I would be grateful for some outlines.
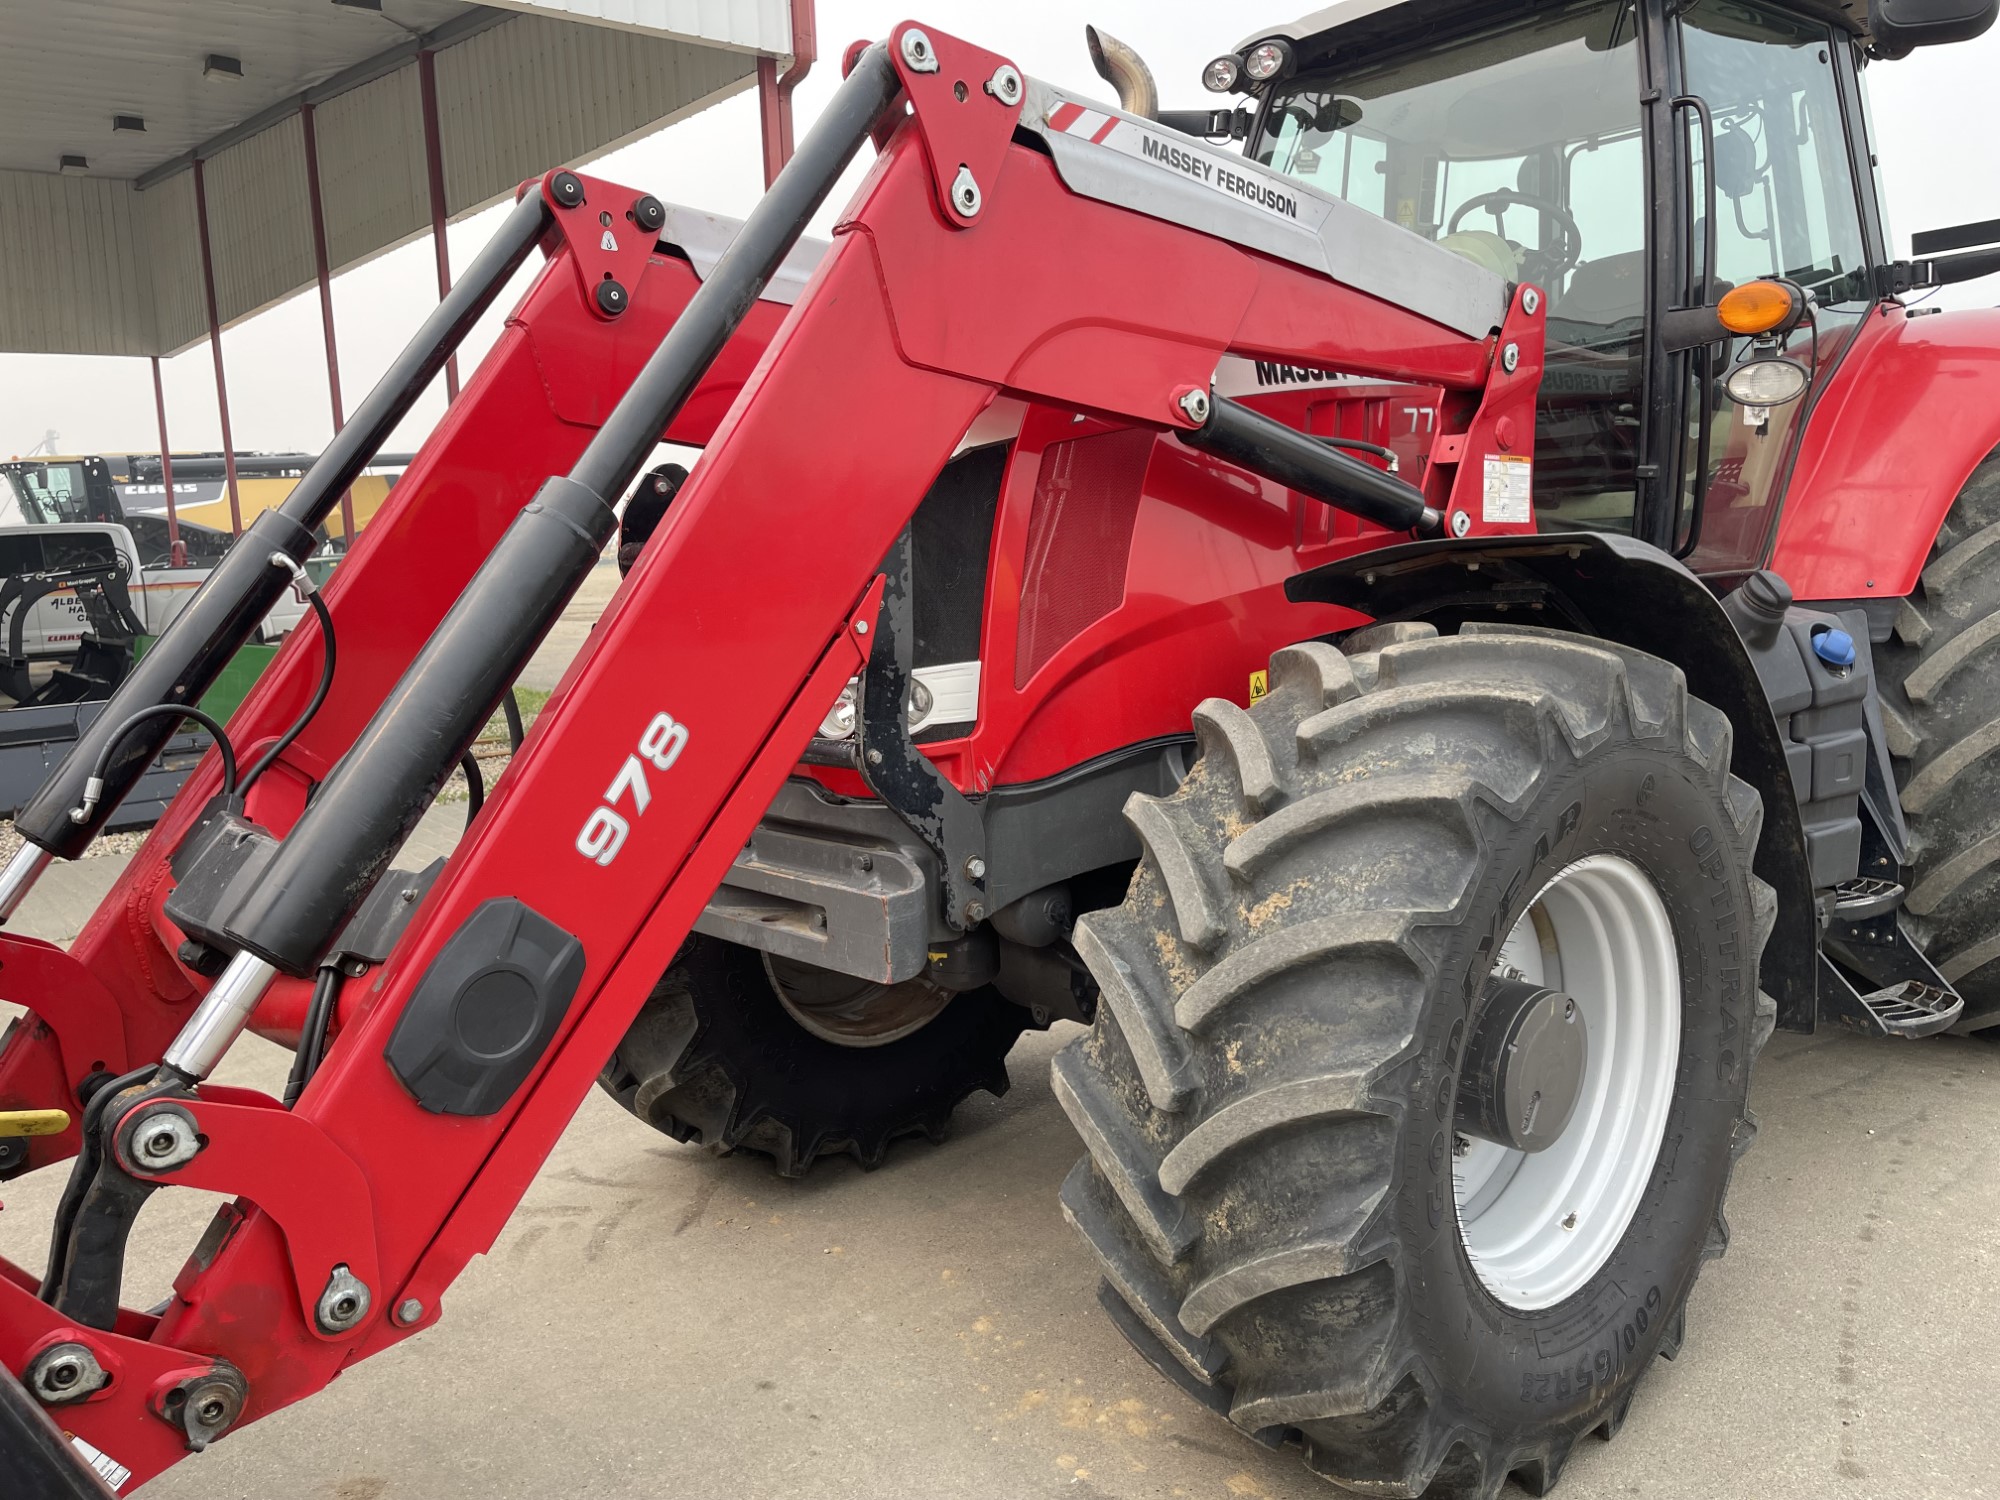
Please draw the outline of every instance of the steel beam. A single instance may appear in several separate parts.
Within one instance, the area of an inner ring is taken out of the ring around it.
[[[215,287],[210,230],[206,204],[203,162],[197,158],[192,167],[197,211],[199,250],[215,376],[227,491],[233,534],[240,535],[243,530],[227,396],[217,297]]]
[[[425,155],[439,296],[442,301],[451,290],[451,278],[446,233],[446,203],[435,73],[435,52],[425,49],[417,55]],[[447,402],[455,402],[460,386],[455,352],[446,362],[445,371]]]
[[[300,108],[315,267],[321,313],[333,431],[338,435],[345,423],[337,351],[336,331],[330,285],[330,274],[316,138],[314,105],[308,100]],[[355,528],[351,488],[342,491],[340,503],[344,546],[352,546]]]
[[[180,535],[160,359],[156,354],[150,359],[160,446],[162,479],[166,500],[166,510],[171,562],[174,567],[186,566],[185,547]]]

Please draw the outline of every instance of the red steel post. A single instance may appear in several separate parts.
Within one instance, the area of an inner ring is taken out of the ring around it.
[[[174,567],[186,566],[185,547],[180,535],[172,471],[172,460],[159,356],[150,357],[160,445],[161,472],[166,502],[166,510],[171,562]]]
[[[441,299],[450,291],[451,279],[446,234],[446,199],[435,75],[435,53],[423,49],[417,57],[428,186],[439,295]],[[459,389],[458,367],[455,354],[447,360],[445,371],[447,401],[456,401]]]
[[[326,357],[333,430],[337,434],[345,424],[337,351],[336,332],[330,285],[329,257],[325,227],[313,104],[307,101],[300,104],[311,228]],[[355,522],[351,489],[342,493],[340,504],[344,545],[353,545]]]
[[[234,449],[229,415],[220,327],[205,190],[204,162],[197,156],[193,164],[200,258],[215,376],[227,491],[233,534],[241,535],[242,527]]]

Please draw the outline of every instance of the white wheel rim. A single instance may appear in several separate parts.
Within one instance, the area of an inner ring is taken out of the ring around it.
[[[1454,1183],[1461,1234],[1468,1258],[1485,1289],[1502,1303],[1524,1312],[1552,1306],[1582,1288],[1610,1258],[1631,1222],[1658,1159],[1679,1059],[1681,994],[1678,954],[1666,907],[1651,879],[1635,863],[1600,853],[1566,866],[1541,890],[1503,944],[1495,972],[1564,991],[1575,999],[1587,1028],[1587,1055],[1580,1097],[1564,1133],[1546,1149],[1532,1155],[1461,1135],[1455,1138]]]

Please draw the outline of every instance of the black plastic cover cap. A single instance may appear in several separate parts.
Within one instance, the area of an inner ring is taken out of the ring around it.
[[[527,1078],[553,1038],[575,994],[586,965],[581,941],[513,897],[485,901],[451,938],[420,981],[383,1052],[392,1070],[420,1106],[433,1112],[483,1117],[497,1112]]]

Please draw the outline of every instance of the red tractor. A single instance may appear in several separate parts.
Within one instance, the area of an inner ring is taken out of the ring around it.
[[[1055,1062],[1055,1090],[1086,1146],[1062,1200],[1104,1273],[1106,1308],[1163,1373],[1332,1480],[1375,1495],[1492,1496],[1511,1474],[1541,1493],[1583,1434],[1615,1432],[1652,1357],[1677,1352],[1696,1272],[1727,1243],[1723,1190],[1755,1127],[1744,1104],[1752,1062],[1775,1025],[1911,1037],[2000,1023],[2000,547],[1996,313],[1927,314],[1907,292],[2000,269],[2000,223],[1937,232],[1890,260],[1859,85],[1865,60],[1983,31],[1991,0],[1877,0],[1853,15],[1739,0],[1522,6],[1362,0],[1251,40],[1204,72],[1235,108],[1162,112],[1136,56],[1092,38],[1125,109],[1073,98],[972,45],[910,23],[861,48],[827,114],[741,229],[563,170],[529,185],[492,243],[289,499],[257,520],[16,821],[29,844],[0,877],[8,915],[51,858],[78,856],[300,568],[328,511],[500,287],[538,246],[548,261],[488,358],[266,675],[70,951],[0,934],[0,995],[30,1010],[0,1045],[0,1171],[70,1162],[45,1270],[0,1267],[0,1490],[77,1496],[145,1478],[437,1320],[453,1276],[492,1241],[592,1080],[676,1139],[768,1153],[783,1172],[943,1128],[968,1091],[1006,1087],[1005,1057],[1024,1027],[1090,1022]],[[549,706],[441,870],[392,871],[398,848],[618,526],[616,508],[662,439],[706,448]],[[125,1237],[147,1198],[177,1186],[231,1194],[159,1308],[120,1306]],[[215,1063],[246,1026],[298,1049],[285,1098],[215,1085]],[[877,162],[823,254],[797,240],[843,167],[872,138]]]

